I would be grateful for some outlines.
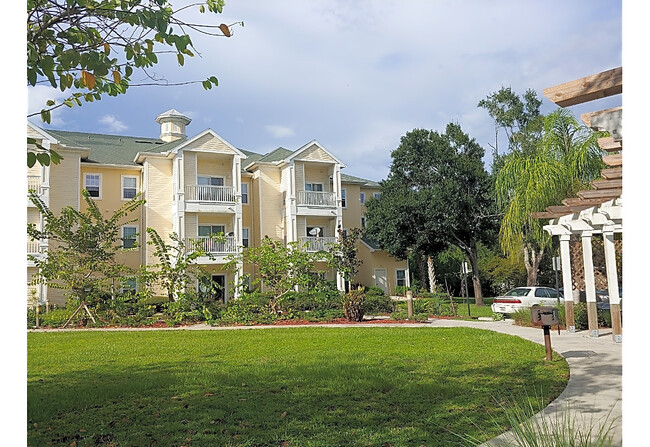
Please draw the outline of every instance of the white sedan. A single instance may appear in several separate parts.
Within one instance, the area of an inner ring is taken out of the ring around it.
[[[564,304],[563,296],[554,289],[547,287],[531,286],[529,287],[521,287],[511,290],[504,295],[494,298],[491,308],[494,313],[511,314],[519,310],[529,308],[535,305],[548,306],[559,306]]]

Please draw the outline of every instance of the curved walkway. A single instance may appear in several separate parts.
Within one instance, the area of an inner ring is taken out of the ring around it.
[[[598,427],[606,420],[608,425],[610,421],[614,421],[613,434],[614,446],[622,446],[622,344],[613,342],[610,330],[601,330],[599,338],[590,338],[587,331],[572,333],[562,331],[559,335],[551,330],[551,343],[554,351],[562,355],[567,361],[570,367],[570,378],[566,388],[557,399],[541,412],[552,416],[550,420],[555,420],[557,411],[571,411],[575,417],[574,422],[589,427]],[[425,323],[403,324],[377,323],[361,323],[366,327],[371,326],[384,327],[388,326],[411,327],[469,327],[496,331],[501,333],[514,335],[544,345],[542,329],[516,326],[510,321],[470,321],[434,319]],[[214,327],[203,324],[176,328],[165,328],[161,330],[209,330],[266,329],[294,327],[305,327],[301,325]],[[486,445],[495,446],[504,445],[504,440],[508,439],[507,433],[491,441]],[[327,324],[328,327],[352,327],[356,324]],[[157,330],[155,329],[86,329],[91,331],[96,330]],[[36,331],[65,331],[59,329],[45,330],[41,329]],[[594,428],[593,433],[597,432],[598,428]]]

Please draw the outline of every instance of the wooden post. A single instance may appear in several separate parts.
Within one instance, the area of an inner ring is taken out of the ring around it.
[[[550,334],[550,326],[548,325],[543,325],[544,340],[545,344],[546,352],[546,361],[551,361],[552,359],[552,352]]]
[[[410,290],[406,292],[407,300],[407,314],[409,320],[413,317],[413,301],[412,290],[411,292]]]

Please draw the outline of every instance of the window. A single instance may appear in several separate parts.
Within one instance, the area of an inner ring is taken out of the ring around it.
[[[135,293],[137,290],[137,282],[135,278],[127,278],[122,282],[121,289],[121,293]]]
[[[248,183],[242,183],[241,186],[241,198],[242,204],[248,204]]]
[[[209,237],[213,235],[213,234],[217,235],[221,235],[225,234],[225,225],[199,225],[198,230],[198,237]]]
[[[123,248],[127,249],[134,248],[136,245],[137,227],[133,226],[122,226],[122,244]]]
[[[540,288],[535,290],[535,297],[545,297],[543,298],[549,297],[548,289],[542,288]]]
[[[201,176],[197,176],[197,184],[200,186],[223,186],[224,184],[224,178],[222,177]]]
[[[396,269],[396,286],[401,287],[403,287],[407,286],[406,277],[406,270],[404,269]]]
[[[89,193],[91,197],[96,198],[101,198],[101,174],[86,174],[84,178],[84,187]]]
[[[319,183],[306,183],[305,186],[305,190],[308,191],[313,191],[322,192],[323,190],[323,184]]]
[[[126,200],[134,198],[137,192],[137,177],[129,176],[121,176],[122,184],[122,200]]]
[[[380,194],[379,192],[375,192],[374,191],[373,196],[375,199],[379,199],[380,198]]]
[[[365,228],[366,224],[366,220],[365,216],[362,216],[361,219],[361,227],[364,228]]]
[[[341,191],[342,207],[345,208],[346,208],[346,190],[344,187]]]
[[[366,193],[362,192],[360,194],[360,202],[363,204],[365,204],[365,194]]]
[[[244,248],[250,247],[249,246],[249,229],[247,228],[243,228],[242,231],[242,244]]]

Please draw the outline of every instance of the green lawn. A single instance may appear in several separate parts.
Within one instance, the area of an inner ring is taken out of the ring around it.
[[[457,433],[486,439],[497,434],[495,419],[506,429],[505,417],[492,399],[532,396],[542,393],[549,402],[563,390],[568,379],[568,364],[558,356],[551,362],[544,362],[545,347],[511,336],[467,328],[327,328],[317,327],[250,330],[28,333],[28,446],[64,445],[167,446],[412,446],[447,446],[459,440]]]

